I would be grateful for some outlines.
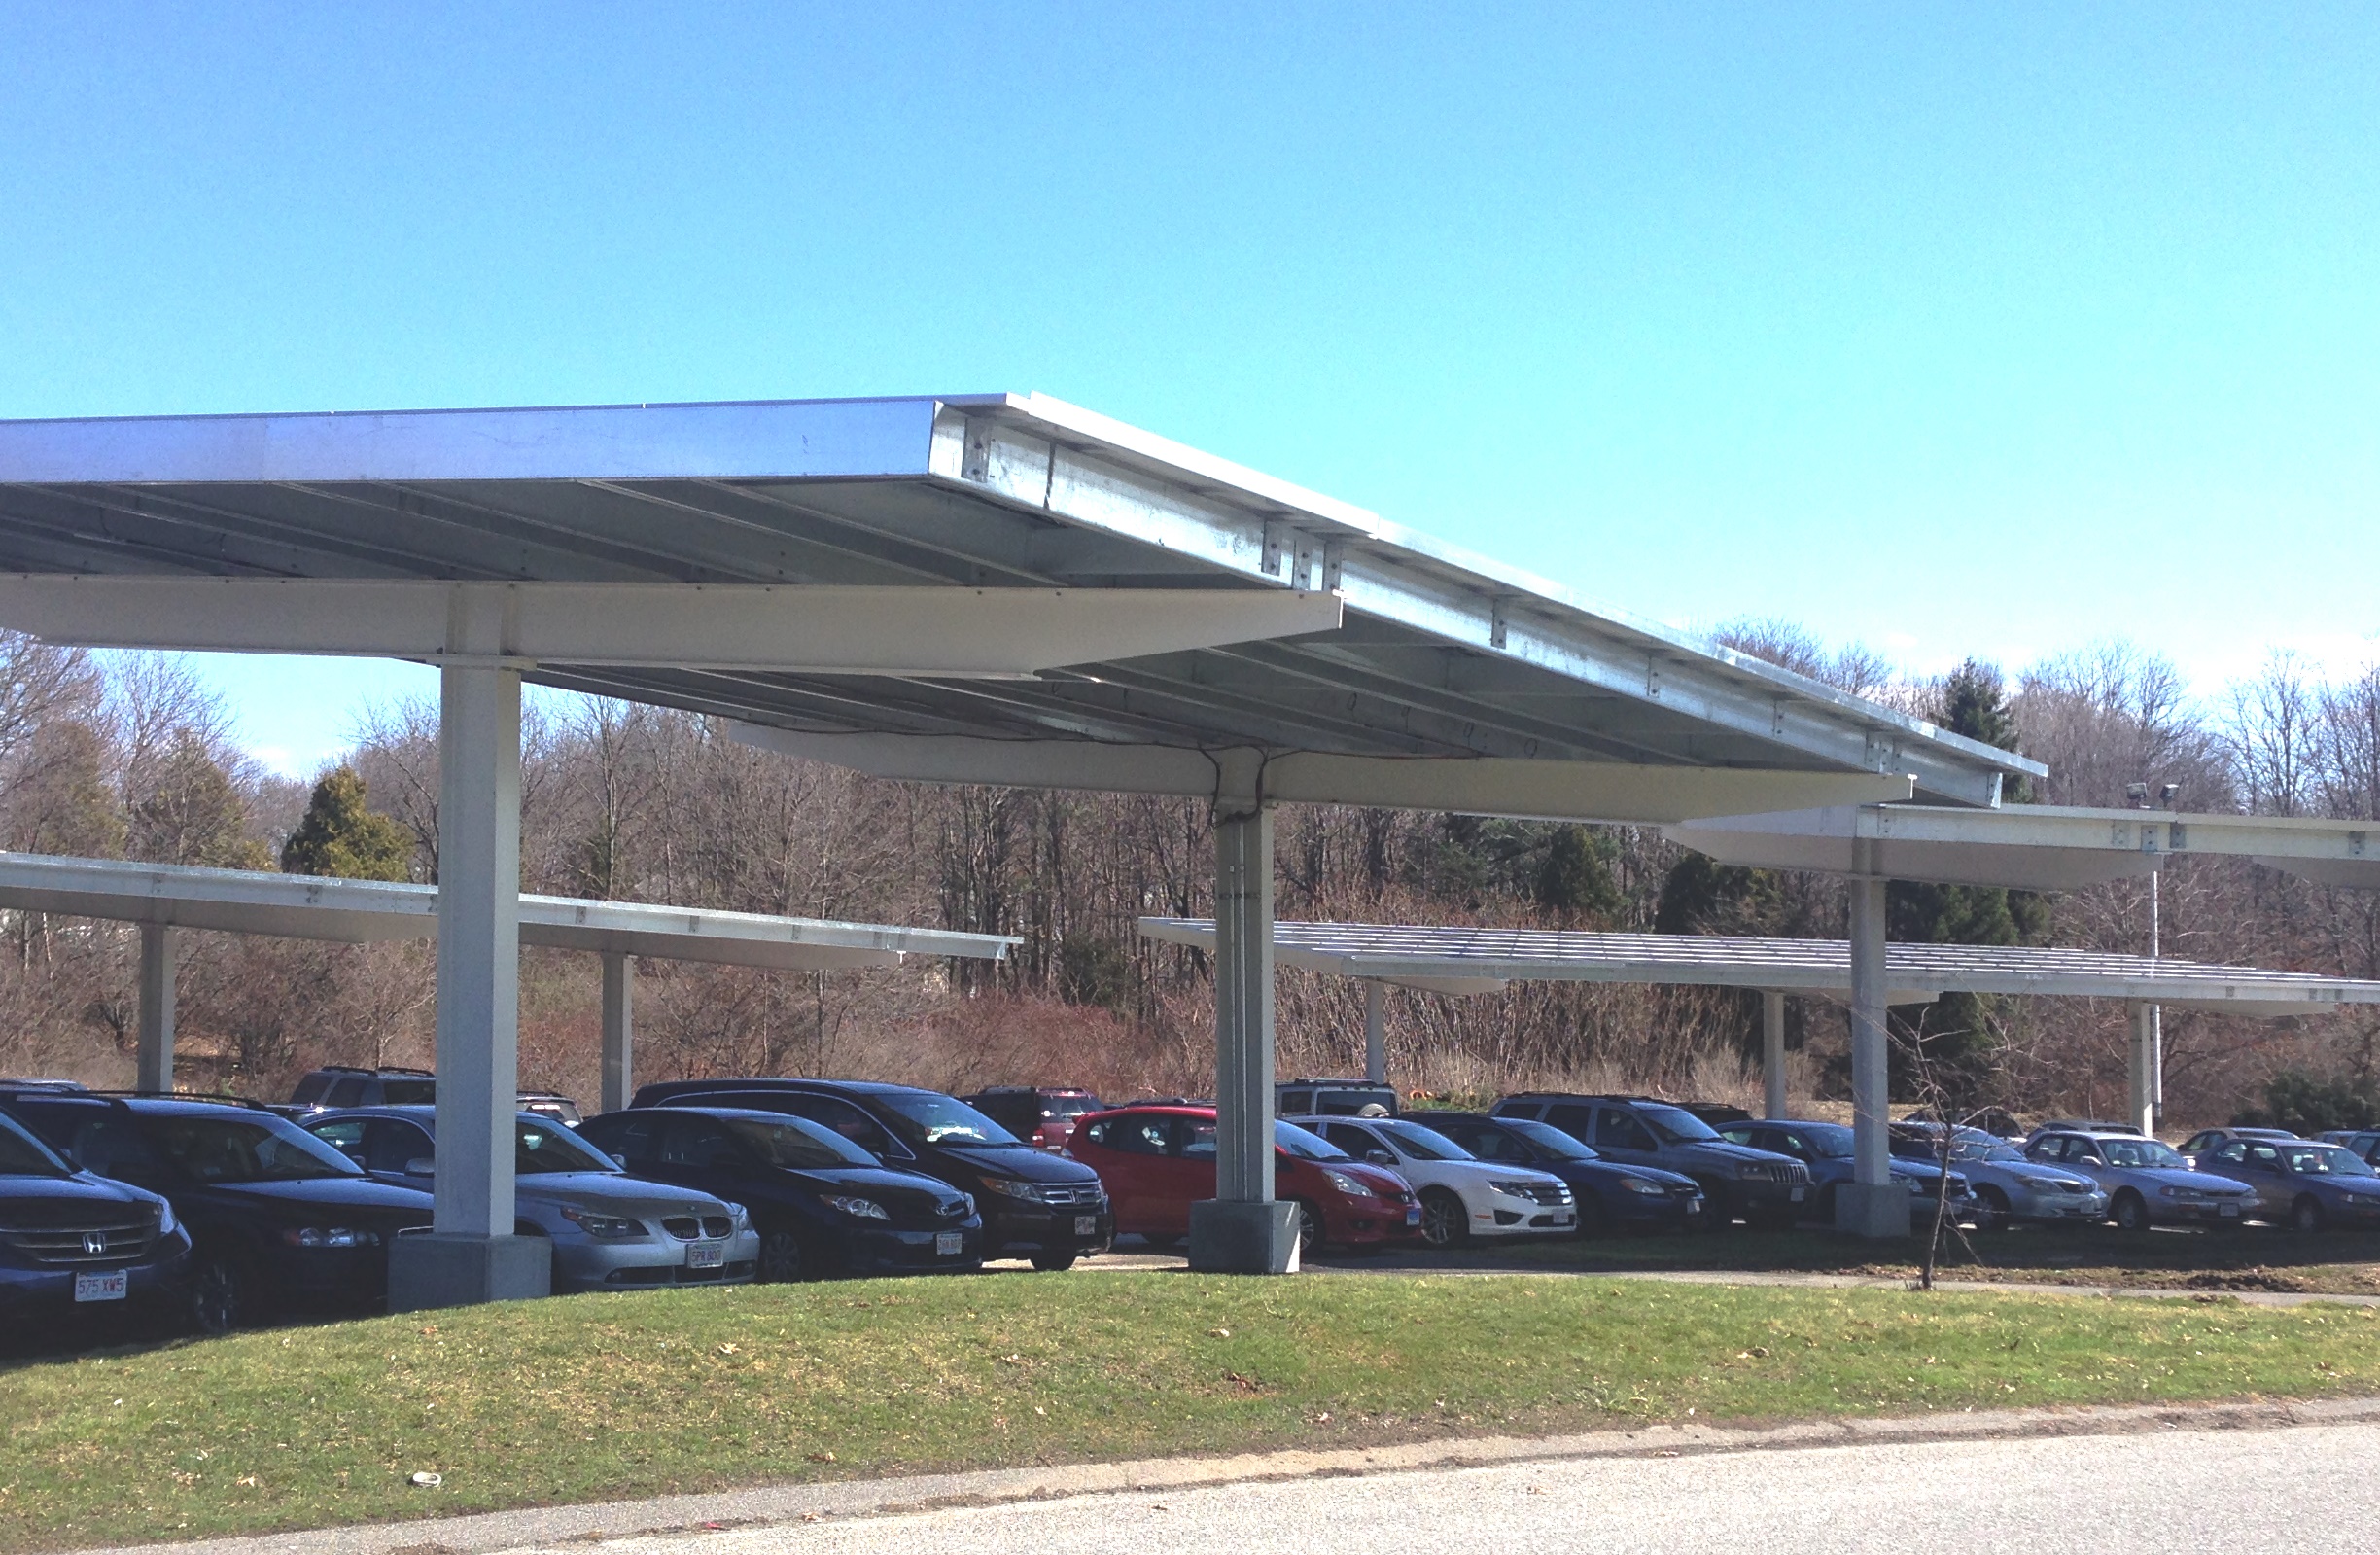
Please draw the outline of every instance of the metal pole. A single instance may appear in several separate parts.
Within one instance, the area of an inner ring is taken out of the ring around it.
[[[2152,1004],[2147,1007],[2146,1101],[2146,1119],[2140,1124],[2144,1132],[2152,1132],[2161,1121],[2163,1100],[2162,1083],[2162,1057],[2161,1005]],[[2152,962],[2161,955],[2160,929],[2161,868],[2151,875],[2150,931]]]
[[[167,1092],[173,1089],[175,1031],[175,979],[176,948],[173,929],[162,924],[140,925],[136,1088],[143,1091]]]
[[[2130,1032],[2127,1097],[2130,1122],[2143,1133],[2152,1132],[2154,1127],[2153,1046],[2157,1006],[2146,1003],[2134,1003],[2129,1007]]]
[[[1850,1029],[1853,1090],[1854,1180],[1836,1189],[1838,1226],[1871,1237],[1907,1236],[1909,1226],[1908,1194],[1889,1178],[1889,1086],[1886,958],[1886,881],[1857,876],[1849,881],[1851,975],[1852,991]]]
[[[601,952],[602,995],[601,1106],[606,1113],[626,1109],[632,1096],[633,989],[633,959],[624,951],[605,951]]]
[[[1764,1115],[1769,1118],[1785,1118],[1789,1105],[1786,1080],[1784,995],[1779,991],[1763,991]]]
[[[1384,1023],[1385,984],[1377,979],[1367,979],[1364,984],[1365,1006],[1366,1079],[1373,1084],[1385,1083],[1387,1077]]]
[[[1217,801],[1215,816],[1216,876],[1216,1197],[1191,1205],[1188,1255],[1193,1270],[1238,1273],[1284,1273],[1297,1268],[1299,1207],[1275,1201],[1275,1116],[1273,955],[1273,830],[1270,810],[1252,798]]]

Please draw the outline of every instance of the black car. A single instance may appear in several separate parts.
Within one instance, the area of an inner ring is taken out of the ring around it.
[[[69,1317],[130,1314],[147,1325],[179,1328],[188,1319],[190,1240],[162,1196],[80,1172],[16,1122],[0,1114],[0,1339],[57,1332]]]
[[[0,1105],[75,1167],[163,1196],[192,1241],[193,1308],[199,1327],[216,1333],[279,1308],[368,1310],[387,1297],[387,1243],[402,1230],[432,1223],[431,1194],[373,1181],[344,1155],[260,1105],[150,1097],[127,1097],[0,1091]]]
[[[778,1112],[681,1105],[602,1114],[581,1124],[578,1135],[640,1178],[698,1190],[746,1206],[760,1236],[760,1278],[773,1282],[854,1274],[896,1274],[977,1269],[982,1260],[983,1221],[970,1197],[935,1177],[887,1167],[845,1137],[804,1117]]]
[[[1592,1235],[1600,1230],[1653,1231],[1699,1228],[1706,1210],[1700,1184],[1683,1174],[1604,1159],[1593,1149],[1549,1124],[1522,1118],[1466,1113],[1428,1112],[1408,1116],[1457,1143],[1481,1160],[1528,1166],[1557,1176],[1570,1186],[1578,1206],[1580,1234]]]
[[[633,1107],[690,1106],[758,1110],[805,1117],[843,1136],[890,1167],[924,1172],[974,1197],[984,1220],[984,1257],[1026,1256],[1039,1269],[1060,1270],[1111,1245],[1113,1210],[1097,1175],[1077,1161],[1035,1149],[976,1110],[944,1093],[880,1082],[772,1078],[672,1081],[642,1086],[633,1099]]]
[[[1802,1163],[1782,1155],[1729,1143],[1699,1118],[1672,1104],[1638,1096],[1528,1093],[1500,1100],[1490,1111],[1493,1116],[1526,1118],[1545,1122],[1622,1163],[1671,1170],[1694,1179],[1704,1189],[1708,1221],[1715,1229],[1742,1219],[1753,1225],[1788,1227],[1804,1212],[1811,1195],[1810,1175]]]

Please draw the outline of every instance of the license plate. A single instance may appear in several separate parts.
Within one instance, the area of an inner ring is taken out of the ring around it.
[[[128,1291],[128,1271],[118,1271],[109,1273],[76,1275],[73,1299],[77,1302],[119,1300],[126,1299]]]
[[[1408,1206],[1405,1213],[1405,1224],[1409,1227],[1419,1226],[1421,1219],[1421,1212],[1418,1204]]]
[[[1556,1213],[1552,1218],[1552,1224],[1558,1227],[1571,1225],[1574,1220],[1574,1216],[1570,1213]]]
[[[1790,1202],[1800,1203],[1804,1201],[1806,1190],[1805,1186],[1795,1186],[1790,1189]]]
[[[959,1256],[962,1251],[962,1237],[961,1232],[936,1232],[934,1250],[937,1256]]]
[[[695,1242],[687,1245],[686,1267],[697,1269],[723,1267],[725,1244],[720,1242]]]
[[[1074,1220],[1074,1235],[1078,1238],[1091,1238],[1097,1235],[1098,1220],[1096,1216],[1075,1216]]]
[[[2235,1203],[2226,1202],[2220,1205],[2220,1215],[2235,1217],[2239,1215],[2239,1206]]]

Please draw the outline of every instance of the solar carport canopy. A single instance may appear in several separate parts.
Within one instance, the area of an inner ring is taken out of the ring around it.
[[[1760,662],[1578,600],[1558,586],[1404,530],[1364,512],[1037,395],[0,423],[0,623],[88,645],[364,654],[512,666],[542,684],[728,716],[756,742],[890,775],[1184,794],[1253,788],[1266,797],[1644,821],[1909,797],[1989,806],[2004,776],[2040,767]],[[495,585],[495,605],[459,607],[451,583]],[[143,582],[220,579],[222,600]],[[345,592],[280,589],[287,580],[352,580]]]

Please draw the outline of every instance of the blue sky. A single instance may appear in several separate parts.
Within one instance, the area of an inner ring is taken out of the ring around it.
[[[2380,649],[2380,10],[2348,6],[1082,6],[62,7],[0,0],[0,417],[1039,389],[1291,478],[1674,622],[1779,614],[1931,671],[1973,653],[2011,664],[2113,635],[2169,654],[2210,692],[2282,644],[2345,669]],[[424,670],[340,662],[203,660],[257,748],[301,769],[337,741],[364,701],[431,686]]]

